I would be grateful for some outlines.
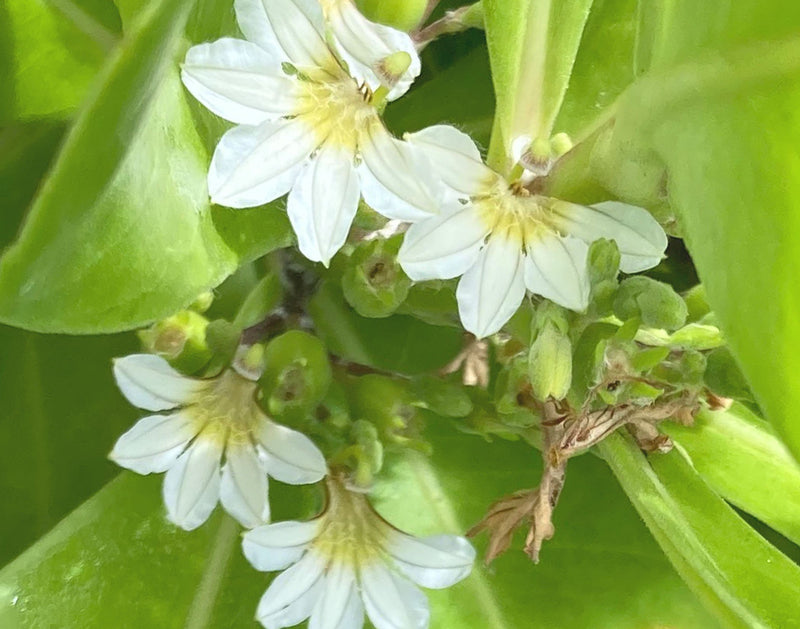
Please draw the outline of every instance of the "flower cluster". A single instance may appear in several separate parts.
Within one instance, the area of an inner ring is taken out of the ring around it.
[[[456,293],[462,326],[480,338],[499,332],[519,307],[527,290],[576,311],[587,309],[590,291],[587,266],[588,246],[599,237],[616,241],[623,272],[637,272],[658,264],[667,245],[664,231],[646,210],[612,201],[588,207],[530,193],[523,184],[532,173],[510,180],[485,165],[472,138],[452,127],[439,125],[397,139],[385,128],[381,115],[387,103],[405,94],[420,71],[420,59],[409,35],[366,20],[350,0],[235,0],[236,17],[245,39],[225,38],[190,48],[181,69],[184,86],[211,112],[235,124],[220,140],[209,166],[208,187],[212,202],[234,208],[257,207],[287,195],[286,208],[302,254],[326,266],[346,241],[361,200],[385,218],[410,223],[398,255],[399,264],[413,281],[460,278]],[[396,530],[373,510],[365,495],[349,490],[344,479],[330,475],[325,458],[310,438],[270,419],[259,404],[256,374],[230,368],[211,379],[184,376],[158,356],[143,354],[118,359],[113,368],[120,389],[135,406],[152,412],[119,438],[110,455],[118,464],[141,474],[166,472],[162,490],[169,520],[189,531],[205,522],[218,502],[247,529],[243,551],[257,570],[285,571],[274,580],[258,605],[257,617],[266,628],[286,627],[310,618],[310,627],[362,628],[365,612],[376,628],[428,627],[429,612],[426,598],[412,582],[430,588],[448,587],[469,575],[475,552],[464,538],[447,535],[419,539]],[[326,479],[327,507],[314,521],[269,523],[268,477],[290,484],[310,484]]]

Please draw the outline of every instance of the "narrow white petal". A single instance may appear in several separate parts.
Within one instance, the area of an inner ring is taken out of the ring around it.
[[[247,559],[257,570],[264,571],[282,570],[295,563],[301,558],[308,546],[318,533],[320,521],[315,519],[307,522],[287,521],[261,526],[245,533],[243,540],[243,552]]]
[[[307,629],[362,629],[364,622],[364,612],[357,588],[354,569],[350,566],[341,562],[333,562],[325,577],[325,588],[312,613],[309,624]]]
[[[379,563],[362,567],[360,574],[363,601],[368,616],[377,629],[424,629],[428,627],[430,612],[426,596],[412,583],[387,569],[384,565]]]
[[[258,206],[281,197],[289,191],[297,178],[305,160],[317,146],[318,142],[312,129],[299,119],[266,122],[258,126],[239,125],[225,133],[215,150],[208,174],[208,187],[213,202],[224,206],[237,208]]]
[[[441,535],[419,538],[393,531],[385,543],[386,550],[391,555],[399,569],[408,577],[421,586],[438,589],[448,587],[467,577],[471,571],[475,557],[475,550],[466,538],[452,535]]]
[[[462,323],[465,329],[482,338],[497,332],[513,315],[520,306],[525,293],[523,256],[518,243],[495,234],[490,237],[487,245],[481,252],[477,261],[463,276],[458,286],[456,294]]]
[[[299,67],[311,67],[315,66],[331,70],[339,66],[324,40],[323,16],[318,3],[314,0],[235,0],[234,4],[239,25],[245,37],[282,61],[287,61]]]
[[[478,147],[468,135],[449,125],[435,125],[405,136],[408,143],[427,157],[429,163],[445,184],[457,192],[465,195],[472,196],[479,194],[487,188],[499,175],[484,165]]]
[[[190,48],[186,55],[181,74],[184,85],[204,106],[220,117],[239,124],[255,125],[293,112],[297,107],[296,82],[283,74],[279,62],[257,45],[243,40],[224,38],[211,43],[205,43]]]
[[[560,229],[589,243],[601,238],[611,239],[616,242],[621,254],[621,270],[627,273],[633,273],[655,267],[661,260],[667,245],[667,237],[663,229],[648,211],[642,208],[617,202],[603,202],[590,207],[558,201],[551,204],[554,215],[553,224]]]
[[[359,138],[359,147],[363,163],[358,167],[362,194],[365,200],[374,210],[388,218],[413,222],[424,219],[438,212],[441,192],[424,160],[417,156],[411,146],[391,136],[381,123],[377,121],[366,125],[361,131]]]
[[[341,56],[347,63],[351,74],[361,82],[365,82],[374,90],[387,82],[380,69],[381,61],[393,53],[403,51],[409,54],[411,61],[409,68],[392,86],[387,96],[388,100],[394,100],[407,92],[414,80],[419,75],[421,68],[420,59],[413,42],[407,34],[393,28],[371,22],[362,15],[351,0],[323,0],[322,4],[333,35],[335,44]]]
[[[358,208],[360,187],[354,164],[354,156],[333,147],[323,146],[317,155],[307,163],[289,194],[287,205],[287,213],[297,236],[299,249],[309,260],[322,262],[325,266],[344,243]]]
[[[205,522],[213,510],[219,498],[220,475],[219,469],[222,452],[222,443],[216,438],[207,438],[201,433],[187,450],[180,456],[172,467],[168,470],[164,480],[163,493],[169,519],[185,530],[193,530]]]
[[[179,412],[171,415],[155,415],[142,418],[130,429],[119,438],[109,456],[114,462],[121,466],[141,474],[160,473],[170,468],[195,434],[196,428],[191,418],[185,413]]]
[[[525,262],[525,284],[530,291],[553,301],[564,307],[577,311],[584,311],[588,305],[590,288],[587,266],[588,245],[583,241],[569,236],[561,237],[553,233],[548,233],[540,239],[527,243],[527,254]]]
[[[295,625],[309,617],[324,588],[324,562],[309,552],[298,562],[276,577],[260,600],[256,614],[257,619],[268,629],[278,629]]]
[[[449,279],[461,275],[475,263],[489,230],[488,226],[483,222],[472,204],[462,205],[457,202],[442,210],[440,214],[411,225],[405,235],[403,243],[398,254],[398,260],[406,273],[412,279],[418,281],[433,279]]]
[[[229,445],[226,449],[226,462],[222,470],[220,493],[220,500],[224,508],[246,528],[251,528],[268,522],[270,517],[268,494],[267,473],[260,461],[254,446],[248,443]]]
[[[207,381],[192,379],[181,374],[172,368],[167,361],[158,356],[150,354],[135,354],[114,360],[114,376],[121,391],[130,402],[140,408],[152,411],[168,410],[189,403],[207,387]]]
[[[265,419],[261,423],[256,437],[266,456],[266,467],[269,475],[284,483],[293,484],[307,484],[319,481],[327,474],[327,466],[323,454],[309,438],[303,434]]]

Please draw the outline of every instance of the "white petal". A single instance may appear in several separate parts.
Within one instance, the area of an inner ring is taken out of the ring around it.
[[[391,136],[379,121],[366,125],[359,136],[359,148],[363,162],[358,168],[363,198],[374,210],[388,218],[412,222],[424,219],[438,212],[441,192],[431,174],[430,170],[409,145]]]
[[[360,186],[353,162],[355,156],[324,145],[317,155],[307,163],[288,196],[287,212],[297,237],[300,251],[312,261],[320,261],[327,267],[331,258],[344,244],[357,211],[360,194]]]
[[[451,126],[445,125],[436,125],[405,136],[406,141],[426,156],[429,163],[445,184],[457,192],[470,196],[480,194],[499,176],[484,164],[478,148],[472,139],[466,134]]]
[[[268,629],[277,629],[294,625],[309,617],[324,588],[323,570],[326,564],[314,555],[309,553],[298,562],[276,577],[260,600],[256,614],[257,619]]]
[[[182,67],[182,80],[187,89],[207,108],[219,116],[235,123],[254,125],[294,112],[297,107],[296,82],[282,74],[279,62],[257,45],[243,40],[224,38],[211,43],[200,44],[189,49]]]
[[[222,444],[219,439],[206,437],[201,433],[192,444],[177,460],[166,474],[163,487],[163,493],[169,519],[185,530],[193,530],[205,522],[213,510],[219,498],[220,475],[219,469],[222,452]]]
[[[527,243],[527,254],[525,264],[525,284],[530,291],[553,301],[564,307],[577,311],[584,311],[588,305],[590,288],[587,266],[588,245],[584,241],[568,236],[564,238],[549,232],[540,239]]]
[[[269,522],[270,513],[268,499],[267,473],[260,461],[253,444],[243,444],[229,445],[226,449],[226,462],[223,468],[220,490],[220,499],[225,509],[245,527],[250,528]]]
[[[310,543],[317,535],[321,521],[316,519],[307,522],[287,521],[261,526],[245,533],[243,540],[243,552],[247,559],[257,570],[264,571],[283,570],[300,559]]]
[[[208,187],[213,202],[224,206],[237,208],[258,206],[276,199],[288,192],[297,178],[305,160],[317,146],[318,142],[313,130],[299,119],[266,122],[258,126],[241,125],[226,132],[216,147],[208,173]]]
[[[362,567],[360,577],[363,601],[369,618],[377,629],[424,629],[428,627],[430,613],[427,598],[418,588],[405,579],[391,572],[380,563]]]
[[[421,586],[438,589],[448,587],[467,577],[471,571],[475,557],[475,550],[465,538],[452,535],[439,535],[423,538],[417,538],[394,530],[385,543],[386,550],[393,558],[399,569],[408,577]]]
[[[159,415],[144,417],[118,439],[109,457],[117,464],[140,474],[160,473],[170,468],[196,433],[196,427],[191,417],[184,413],[179,412],[171,415]]]
[[[172,368],[167,361],[158,356],[150,354],[135,354],[114,360],[114,375],[119,388],[128,400],[137,407],[152,411],[168,410],[189,403],[208,386],[208,382],[187,377]]]
[[[612,239],[616,242],[621,254],[621,270],[627,273],[633,273],[655,267],[661,260],[667,245],[667,236],[662,228],[649,212],[642,208],[617,202],[605,202],[589,207],[563,202],[556,202],[551,206],[555,216],[554,225],[560,229],[589,243],[601,238]]]
[[[327,474],[327,466],[324,456],[313,442],[303,434],[263,418],[260,424],[256,437],[266,456],[266,467],[269,475],[284,483],[293,484],[307,484],[319,481]]]
[[[338,64],[324,40],[323,29],[323,16],[318,3],[314,0],[235,0],[234,4],[239,25],[245,37],[282,61],[287,61],[299,67],[321,67],[329,70],[338,68]]]
[[[456,202],[440,214],[411,225],[405,235],[403,243],[398,254],[398,260],[406,273],[412,279],[418,281],[433,279],[449,279],[461,275],[474,264],[490,228],[480,218],[475,208],[471,203],[465,206]]]
[[[520,306],[525,293],[523,257],[518,243],[493,234],[475,264],[464,274],[458,286],[456,294],[462,323],[465,329],[482,338],[497,332],[513,315]]]
[[[361,602],[356,584],[354,569],[343,562],[335,562],[330,567],[325,579],[325,588],[312,613],[309,624],[307,629],[362,629],[364,622],[364,610]]]
[[[409,54],[411,61],[409,68],[392,86],[387,96],[388,100],[394,100],[405,93],[422,70],[420,60],[412,39],[405,33],[390,27],[371,22],[362,15],[351,0],[323,0],[323,6],[339,53],[347,63],[351,74],[361,82],[366,82],[373,91],[387,82],[380,71],[381,61],[393,53],[403,51]]]

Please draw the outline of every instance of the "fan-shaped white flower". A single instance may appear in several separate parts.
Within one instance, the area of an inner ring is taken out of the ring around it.
[[[128,400],[139,408],[154,412],[173,411],[167,414],[156,414],[145,417],[119,438],[109,456],[118,464],[141,474],[166,472],[162,493],[170,520],[188,531],[204,523],[218,502],[247,528],[269,521],[267,475],[289,484],[305,484],[320,481],[327,472],[324,456],[307,436],[269,420],[255,401],[256,384],[229,369],[213,379],[194,379],[178,373],[163,359],[155,355],[137,354],[118,359],[114,362],[114,374],[119,387]]]
[[[439,125],[406,136],[407,141],[419,151],[432,166],[457,201],[449,202],[439,214],[416,223],[409,228],[399,254],[399,261],[406,273],[414,280],[461,278],[457,290],[460,317],[465,328],[480,338],[498,331],[518,309],[527,289],[570,309],[580,311],[587,308],[590,288],[586,262],[589,243],[601,238],[614,239],[621,253],[621,270],[627,273],[642,271],[658,264],[666,248],[667,238],[662,228],[646,210],[617,202],[604,202],[589,207],[531,194],[520,185],[509,184],[504,178],[483,164],[478,148],[467,135],[449,126]]]
[[[208,175],[209,192],[214,203],[237,208],[258,206],[288,194],[287,211],[303,255],[326,264],[344,242],[362,196],[373,209],[390,218],[415,221],[438,209],[437,188],[426,168],[420,166],[405,143],[391,136],[382,123],[375,92],[382,90],[380,102],[400,96],[419,72],[419,59],[410,38],[402,32],[372,23],[361,16],[349,0],[324,0],[330,26],[326,34],[322,8],[316,0],[235,0],[238,23],[247,40],[226,38],[192,47],[186,55],[181,78],[190,92],[212,112],[238,125],[223,136],[214,153]]]
[[[292,626],[310,617],[309,629],[360,629],[364,622],[364,610],[376,629],[426,629],[430,614],[427,598],[411,581],[428,588],[445,588],[463,579],[470,573],[476,552],[465,538],[451,535],[441,535],[419,538],[403,533],[386,522],[371,507],[365,495],[347,490],[339,480],[328,478],[328,504],[322,515],[309,522],[284,522],[260,527],[245,533],[243,545],[245,555],[256,568],[263,571],[284,570],[271,584],[261,599],[256,616],[267,629]]]

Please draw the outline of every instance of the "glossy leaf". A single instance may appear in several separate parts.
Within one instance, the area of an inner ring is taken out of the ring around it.
[[[795,625],[800,614],[800,568],[772,546],[744,521],[702,479],[678,451],[646,458],[632,441],[617,434],[605,440],[599,449],[651,532],[686,582],[726,626],[746,628],[761,627],[787,627]]]
[[[119,17],[112,3],[93,0],[73,0],[68,2],[48,3],[31,0],[11,0],[0,4],[0,79],[4,88],[0,91],[0,125],[9,121],[49,116],[66,117],[78,106],[101,67],[105,57],[116,44],[119,36]]]
[[[800,321],[792,315],[799,307],[796,279],[800,271],[800,216],[794,209],[800,201],[797,150],[800,134],[797,113],[800,109],[800,5],[789,0],[765,4],[752,0],[734,3],[727,12],[716,12],[709,3],[676,0],[661,16],[661,22],[644,30],[658,33],[657,41],[652,44],[650,69],[623,96],[617,105],[615,134],[604,155],[619,164],[605,173],[611,178],[629,173],[644,149],[666,164],[666,188],[671,206],[680,214],[688,245],[711,304],[759,403],[797,457],[800,452],[800,424],[795,410],[800,406],[800,390],[795,383],[800,364],[795,348],[800,346]],[[637,182],[605,182],[609,187],[635,189]]]
[[[670,423],[664,425],[665,430],[680,446],[689,458],[692,465],[709,485],[721,496],[739,508],[754,516],[800,545],[800,467],[768,424],[739,404],[726,411],[701,411],[692,428]]]

